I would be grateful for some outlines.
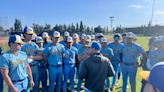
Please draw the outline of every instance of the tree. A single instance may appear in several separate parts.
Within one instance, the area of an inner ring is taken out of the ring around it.
[[[79,32],[82,33],[84,32],[84,28],[83,23],[84,22],[80,21],[80,27]]]
[[[2,26],[0,26],[0,32],[3,32],[4,30]]]
[[[80,24],[76,23],[76,31],[78,34],[79,30],[79,25]]]
[[[89,25],[86,29],[86,33],[90,33],[89,34],[93,31],[91,31]]]
[[[44,29],[46,31],[50,31],[51,29],[51,25],[49,24],[45,24]]]
[[[35,32],[39,34],[44,31],[44,27],[41,25],[37,24],[33,24],[33,26],[32,27]]]
[[[76,32],[76,28],[72,22],[71,29],[72,33],[75,33]]]
[[[22,30],[22,25],[20,20],[19,19],[15,19],[14,28],[15,32],[21,32]]]
[[[94,28],[95,33],[103,33],[104,31],[104,30],[99,24],[99,26]]]

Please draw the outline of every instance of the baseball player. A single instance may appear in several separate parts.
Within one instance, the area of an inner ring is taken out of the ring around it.
[[[114,56],[111,58],[112,64],[116,73],[113,77],[111,88],[111,90],[113,90],[115,86],[116,80],[117,79],[118,67],[122,59],[123,44],[119,42],[120,40],[120,34],[115,34],[113,37],[114,41],[112,43],[108,44],[108,47],[112,48],[113,52],[114,52]]]
[[[65,46],[66,46],[66,41],[68,36],[69,37],[70,36],[69,32],[65,31],[64,33],[63,40],[59,43],[61,44]]]
[[[149,50],[144,53],[148,56],[150,51],[152,51],[155,50],[155,46],[154,46],[155,44],[156,37],[152,37],[149,39],[149,43],[148,43]],[[148,60],[147,57],[144,58],[142,55],[140,59],[141,59],[141,62],[142,62],[142,68],[144,71],[149,71],[150,69],[148,69],[148,67],[147,67],[147,61]],[[146,84],[148,82],[143,79],[142,80],[141,83],[142,83],[142,86],[141,86],[141,92],[144,92],[144,88]],[[145,59],[145,60],[144,59]]]
[[[103,33],[97,33],[95,36],[95,41],[100,42],[102,40],[100,39],[104,37]]]
[[[79,43],[83,45],[85,42],[85,38],[86,34],[82,34],[80,37],[80,42]]]
[[[34,85],[31,69],[28,63],[28,58],[25,52],[21,51],[20,52],[21,46],[22,42],[23,43],[20,36],[16,35],[11,35],[9,38],[9,42],[8,42],[10,49],[10,50],[3,54],[0,61],[1,61],[0,64],[0,68],[4,79],[8,86],[8,92],[30,92],[29,89],[29,82],[30,82],[31,87],[35,86]],[[28,82],[28,77],[29,79],[29,81]]]
[[[159,62],[163,62],[164,60],[164,56],[163,58],[164,52],[164,36],[158,36],[155,41],[155,44],[156,50],[153,50],[149,52],[148,57],[147,63],[148,69],[150,69],[151,70],[154,65]]]
[[[101,38],[101,44],[102,48],[100,52],[104,55],[103,56],[107,57],[110,61],[111,59],[114,55],[113,50],[107,46],[108,42],[107,38]],[[106,79],[106,85],[107,91],[111,92],[110,91],[110,84],[108,76]]]
[[[50,43],[49,39],[50,41],[49,36],[47,32],[43,32],[42,35],[43,40],[44,40],[43,44],[43,48],[46,48],[49,44],[50,46]]]
[[[78,49],[82,46],[79,42],[78,39],[79,41],[79,37],[77,33],[74,33],[72,37],[73,39],[73,46],[77,48]]]
[[[46,61],[42,59],[43,60],[40,60],[38,64],[39,66],[39,84],[41,81],[42,85],[42,92],[47,92],[47,62]],[[36,39],[36,43],[39,47],[39,51],[38,49],[37,54],[44,56],[43,55],[43,50],[44,50],[43,46],[43,42],[44,42],[42,38],[43,37],[38,36]]]
[[[73,46],[79,50],[79,49],[84,45],[80,44],[79,39],[79,35],[76,33],[74,33],[72,39],[73,37],[73,45],[71,46]],[[78,81],[78,73],[77,68],[78,64],[77,66],[78,62],[77,64],[78,60],[76,57],[76,63],[75,64],[76,68],[75,66],[76,69],[75,70],[76,74],[76,78],[75,82],[77,85]]]
[[[62,79],[63,78],[62,74],[63,76],[63,67],[62,69],[63,59],[62,61],[64,50],[65,52],[65,47],[61,44],[59,43],[60,33],[58,31],[54,31],[52,36],[51,38],[52,42],[51,45],[50,45],[44,49],[44,57],[47,59],[48,63],[49,80],[49,88],[48,92],[54,92],[54,88],[56,83],[56,92],[60,92]]]
[[[95,41],[95,35],[93,34],[89,35],[91,36],[91,40],[92,42]]]
[[[76,58],[74,57],[77,57],[78,49],[72,46],[73,41],[72,37],[67,37],[66,50],[65,48],[64,56],[64,60],[63,58],[64,62],[64,75],[63,88],[63,92],[67,92],[66,88],[67,86],[67,80],[70,79],[70,87],[71,91],[74,91],[74,79],[75,71],[75,67],[76,59],[75,61]]]
[[[29,63],[32,70],[33,79],[35,84],[35,85],[32,90],[32,92],[38,92],[39,90],[39,76],[38,65],[38,61],[43,59],[43,56],[37,54],[37,50],[39,50],[39,49],[38,45],[34,42],[32,41],[32,37],[34,33],[33,29],[29,27],[26,26],[24,29],[24,30],[23,34],[25,38],[24,40],[25,44],[23,44],[21,50],[24,51],[27,55],[29,59]]]
[[[136,79],[137,67],[139,66],[138,62],[138,58],[141,54],[144,57],[146,57],[146,54],[144,53],[144,49],[139,45],[135,42],[134,41],[134,34],[132,32],[128,32],[130,33],[127,33],[126,43],[123,47],[123,53],[122,66],[122,70],[123,82],[123,86],[122,88],[123,92],[126,92],[128,77],[129,77],[131,88],[131,92],[136,92]]]
[[[90,56],[90,51],[89,47],[90,49],[91,39],[90,35],[86,35],[84,40],[85,42],[83,43],[85,44],[80,47],[82,48],[79,48],[78,53],[78,58],[77,71],[79,71],[79,66],[81,62],[82,62]],[[83,80],[78,79],[77,90],[79,92],[80,92],[81,88],[81,83],[82,85]]]

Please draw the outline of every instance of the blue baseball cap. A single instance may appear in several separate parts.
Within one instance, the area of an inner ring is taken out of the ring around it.
[[[35,32],[34,33],[33,28],[29,27],[26,26],[24,29],[23,33],[30,34],[32,35],[36,33]]]
[[[73,41],[72,37],[67,37],[67,40],[65,41],[70,42],[72,43]]]
[[[11,35],[9,38],[9,43],[16,43],[23,44],[23,42],[20,36],[18,35]]]
[[[97,42],[92,42],[91,47],[92,48],[93,48],[99,51],[100,49],[101,51],[101,44]]]
[[[160,92],[164,92],[164,86],[163,88],[164,82],[164,77],[161,75],[164,74],[164,61],[163,61],[161,62],[160,62],[156,64],[153,66],[151,71],[141,71],[139,74],[141,77],[143,79],[147,81],[149,81],[147,82],[153,86],[153,87],[157,88]]]
[[[149,76],[148,81],[153,87],[157,88],[160,92],[164,92],[164,86],[163,88],[164,82],[164,75],[163,77],[164,71],[164,62],[162,62],[164,61],[160,62],[154,65],[151,71]]]
[[[37,36],[39,37],[36,37],[36,43],[43,43],[44,42],[42,37],[41,36]]]

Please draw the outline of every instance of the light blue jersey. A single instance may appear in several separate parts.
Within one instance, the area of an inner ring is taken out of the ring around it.
[[[62,54],[64,53],[65,49],[65,47],[61,44],[57,44],[57,46],[55,46],[51,43],[52,44],[44,49],[44,53],[48,58],[48,64],[53,65],[61,65],[62,63]]]
[[[41,61],[40,60],[38,65],[41,67],[46,67],[47,63],[48,62],[46,62],[42,60]],[[37,51],[37,53],[42,53],[43,55],[44,48],[39,48]]]
[[[51,43],[49,42],[45,43],[47,42],[43,42],[43,48],[45,48],[51,45]]]
[[[142,47],[135,43],[130,44],[132,45],[125,44],[123,47],[123,62],[128,63],[133,63],[138,62],[139,55],[143,53],[144,53],[144,49]]]
[[[157,63],[160,62],[164,62],[164,50],[152,50],[154,51],[150,51],[148,55],[148,63],[150,63],[149,67],[151,67]]]
[[[107,48],[102,48],[100,52],[103,54],[105,54],[106,57],[111,58],[114,56],[113,50],[111,48],[105,47]]]
[[[112,43],[108,44],[108,46],[110,49],[111,47],[114,53],[114,56],[112,57],[112,61],[119,61],[120,63],[121,60],[123,48],[123,44],[122,43],[118,43],[118,45],[115,45],[113,41]]]
[[[86,53],[88,49],[88,48],[83,45],[79,48],[78,53],[79,56],[83,54],[87,54]]]
[[[64,45],[65,46],[66,46],[66,42],[63,40],[59,42],[61,43],[60,44]]]
[[[18,51],[18,55],[15,55],[9,51],[5,53],[2,55],[2,56],[0,64],[0,68],[7,68],[9,71],[9,75],[12,81],[16,81],[21,80],[27,78],[28,75],[27,70],[26,64],[28,63],[28,58],[26,54],[27,53],[25,53],[22,51]]]
[[[29,43],[23,44],[21,50],[25,52],[26,52],[27,56],[35,56],[37,53],[37,51],[39,48],[37,44],[33,42]],[[39,63],[35,60],[31,62],[30,65],[33,65]]]
[[[79,54],[78,53],[78,49],[72,46],[69,50],[67,47],[64,53],[64,64],[75,64],[75,55]]]
[[[82,46],[82,43],[81,45],[78,41],[78,43],[74,43],[73,46],[75,47],[79,50]]]

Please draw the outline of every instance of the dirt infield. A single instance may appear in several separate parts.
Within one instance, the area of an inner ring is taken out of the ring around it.
[[[8,44],[8,37],[7,36],[3,37],[1,35],[0,40],[0,47],[2,48],[3,52],[7,51],[9,49]]]
[[[0,45],[5,44],[3,45],[7,44],[8,40],[7,42],[7,37],[0,37]]]

